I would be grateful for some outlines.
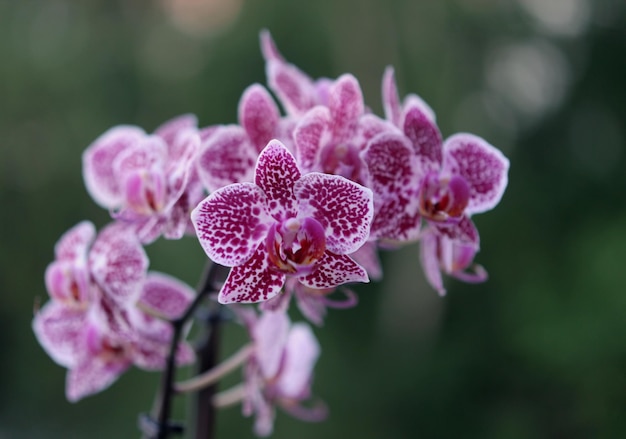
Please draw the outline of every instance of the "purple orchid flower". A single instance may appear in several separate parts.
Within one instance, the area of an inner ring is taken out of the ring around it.
[[[195,116],[185,115],[169,121],[157,129],[153,135],[147,135],[142,129],[132,126],[117,126],[107,131],[89,146],[83,155],[83,174],[88,192],[98,204],[111,210],[114,217],[133,225],[142,242],[150,243],[162,234],[169,239],[180,239],[188,229],[188,213],[204,196],[199,179],[194,175],[193,164],[200,143]]]
[[[93,223],[83,221],[64,234],[55,246],[56,259],[47,268],[45,278],[47,289],[52,298],[69,306],[85,307],[94,296],[93,289],[97,287],[114,300],[122,305],[136,301],[142,284],[145,279],[148,259],[140,243],[132,231],[117,223],[113,223],[102,230],[97,237]]]
[[[387,119],[403,131],[404,135],[409,139],[420,162],[422,173],[419,201],[420,212],[424,218],[432,222],[443,223],[453,223],[459,221],[463,215],[469,216],[476,213],[482,213],[495,207],[501,199],[508,182],[509,161],[501,152],[481,138],[472,134],[460,133],[451,136],[444,143],[435,121],[435,115],[431,108],[417,95],[409,95],[400,107],[397,89],[392,68],[387,68],[383,81],[383,101]]]
[[[67,399],[74,402],[107,388],[132,365],[147,370],[158,370],[164,368],[172,334],[172,326],[160,318],[173,319],[181,315],[192,299],[194,290],[179,281],[159,273],[150,273],[144,283],[136,306],[123,308],[109,299],[103,291],[96,291],[88,307],[78,308],[52,299],[37,313],[33,322],[33,329],[39,341],[54,361],[68,369],[66,392]],[[184,342],[179,345],[176,359],[179,364],[188,364],[194,360],[193,347]]]
[[[192,221],[203,249],[214,262],[233,268],[219,294],[220,303],[265,301],[278,294],[289,276],[296,277],[298,281],[311,288],[329,288],[348,282],[368,282],[367,272],[347,255],[356,251],[368,239],[373,210],[371,191],[342,177],[317,173],[301,174],[294,158],[284,145],[277,140],[271,140],[260,155],[255,169],[255,183],[240,183],[227,186],[209,195],[192,213]]]
[[[248,325],[254,345],[254,350],[245,368],[245,394],[242,407],[245,416],[255,415],[254,432],[260,436],[268,436],[272,433],[275,414],[275,406],[278,406],[293,416],[310,422],[321,421],[327,417],[327,407],[320,402],[312,407],[305,407],[300,404],[310,398],[313,370],[320,353],[320,346],[309,326],[303,323],[292,324],[285,312],[265,312],[259,317],[248,318]]]
[[[156,273],[146,274],[148,260],[135,234],[125,227],[113,222],[96,236],[94,225],[85,220],[64,234],[55,246],[55,261],[50,264],[46,272],[45,280],[51,299],[35,316],[33,328],[39,341],[54,361],[69,369],[66,392],[69,400],[73,401],[106,388],[132,364],[150,370],[162,367],[169,345],[172,330],[169,324],[156,318],[172,319],[181,314],[195,294],[189,287],[170,277]],[[181,363],[193,360],[193,352],[188,345],[182,345],[179,354]]]

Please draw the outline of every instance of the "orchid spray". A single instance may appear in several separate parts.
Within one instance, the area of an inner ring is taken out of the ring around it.
[[[145,438],[166,438],[185,429],[170,420],[172,400],[178,394],[196,393],[194,438],[212,438],[217,408],[240,403],[244,416],[254,416],[254,432],[261,437],[272,434],[276,407],[306,421],[322,421],[328,413],[325,404],[312,394],[313,371],[322,350],[309,323],[291,321],[288,312],[292,300],[311,324],[320,327],[329,308],[348,308],[357,305],[357,295],[345,285],[383,277],[377,251],[419,242],[425,278],[439,294],[445,294],[442,273],[470,283],[487,280],[485,268],[472,262],[479,249],[479,236],[471,217],[496,207],[506,187],[509,162],[500,151],[475,135],[460,132],[443,140],[432,109],[415,94],[400,100],[391,66],[383,73],[382,88],[383,118],[372,113],[365,104],[358,80],[348,73],[333,79],[313,79],[283,58],[267,30],[261,33],[261,43],[270,91],[258,83],[246,88],[238,105],[238,124],[199,127],[195,115],[184,115],[168,121],[150,134],[135,126],[116,126],[97,138],[83,153],[83,172],[86,188],[96,203],[109,210],[113,221],[98,233],[93,224],[85,220],[67,231],[55,246],[55,259],[47,268],[44,278],[50,299],[36,314],[32,325],[39,342],[55,362],[67,368],[66,397],[72,402],[106,389],[130,366],[164,372],[152,413],[141,415],[139,425]],[[170,275],[148,271],[149,262],[143,246],[161,238],[178,239],[194,236],[208,256],[207,269],[198,292]],[[219,333],[226,316],[243,327],[250,341],[223,362],[216,361]],[[210,316],[198,320],[209,335],[196,351],[185,340],[200,305],[211,308]],[[241,367],[242,383],[217,394],[216,382]],[[174,382],[176,367],[195,362],[200,373],[186,381]]]

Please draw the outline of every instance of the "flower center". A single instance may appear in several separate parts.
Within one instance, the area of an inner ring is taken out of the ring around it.
[[[469,202],[470,190],[468,183],[463,177],[455,175],[451,177],[443,178],[436,173],[430,173],[423,179],[420,190],[419,200],[420,214],[426,218],[433,221],[442,222],[458,220],[462,215]]]
[[[326,248],[325,241],[326,241],[324,228],[318,221],[312,218],[299,219],[295,218],[290,218],[280,223],[276,223],[270,228],[266,242],[270,260],[278,270],[288,274],[306,275],[312,271],[315,265],[322,257]]]
[[[130,174],[125,182],[127,204],[137,213],[145,215],[150,215],[160,211],[164,208],[166,194],[164,180],[163,176],[157,173],[144,171],[144,170]]]

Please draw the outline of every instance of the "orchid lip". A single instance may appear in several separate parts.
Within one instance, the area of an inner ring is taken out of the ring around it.
[[[316,264],[322,257],[326,249],[326,240],[323,227],[317,220],[309,217],[303,219],[289,218],[279,223],[274,223],[271,227],[267,237],[267,246],[269,258],[275,268],[286,274],[305,275],[311,273]]]
[[[430,220],[438,222],[454,222],[462,217],[469,202],[470,194],[470,188],[468,183],[463,177],[456,175],[449,177],[441,177],[437,173],[431,172],[423,180],[420,188],[419,203],[420,214]]]

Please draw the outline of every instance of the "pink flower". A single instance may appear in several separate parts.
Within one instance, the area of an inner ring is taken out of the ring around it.
[[[209,195],[192,213],[192,220],[202,247],[210,258],[217,263],[233,268],[219,294],[220,303],[265,301],[279,293],[288,275],[296,278],[310,288],[329,288],[348,282],[368,282],[367,273],[347,255],[362,246],[368,238],[373,211],[371,191],[342,177],[317,173],[301,175],[294,158],[280,141],[272,140],[260,154],[255,171],[255,183],[241,183],[227,186]]]
[[[114,223],[103,229],[97,237],[93,224],[84,220],[64,234],[55,246],[55,261],[48,266],[45,276],[46,286],[52,298],[67,305],[85,307],[94,296],[93,291],[95,287],[99,288],[113,300],[121,304],[133,303],[139,296],[141,286],[145,278],[148,264],[148,259],[136,236],[130,230]]]
[[[255,349],[245,369],[245,395],[243,403],[244,416],[256,415],[254,430],[258,436],[267,436],[272,433],[275,414],[275,406],[279,406],[292,415],[301,419],[311,421],[321,421],[328,415],[325,405],[319,404],[311,408],[306,408],[300,404],[311,397],[311,385],[314,366],[320,354],[320,347],[313,333],[308,325],[301,323],[291,324],[285,312],[265,312],[259,318],[255,318],[248,322]]]
[[[498,204],[507,185],[509,161],[501,152],[481,138],[472,134],[458,133],[443,141],[436,123],[434,111],[417,95],[409,95],[400,106],[392,68],[388,68],[383,79],[383,101],[387,119],[403,131],[404,135],[408,138],[420,163],[421,177],[419,200],[419,209],[422,216],[429,221],[440,223],[458,222],[464,214],[468,216],[490,210]]]
[[[132,364],[151,371],[163,367],[172,334],[171,326],[161,319],[172,319],[181,315],[193,297],[193,290],[181,282],[162,274],[146,272],[148,260],[138,239],[130,229],[114,223],[102,230],[97,236],[93,225],[85,220],[64,234],[55,246],[55,258],[46,271],[45,280],[51,299],[35,316],[33,326],[37,339],[55,362],[69,369],[66,390],[68,399],[73,401],[106,388]],[[193,360],[193,352],[190,346],[183,344],[178,354],[180,363]]]
[[[141,128],[130,126],[117,126],[107,131],[89,146],[83,155],[83,174],[87,189],[94,200],[103,207],[110,209],[116,218],[131,223],[144,243],[153,242],[162,232],[167,239],[180,239],[187,229],[189,212],[203,196],[202,187],[192,167],[200,140],[196,127],[196,116],[186,115],[172,120],[158,128],[153,135],[147,135]]]
[[[73,402],[107,388],[132,365],[147,370],[156,370],[164,368],[173,328],[166,322],[154,316],[171,319],[178,317],[192,300],[193,291],[183,283],[162,274],[151,273],[143,284],[137,306],[121,307],[100,291],[94,291],[94,299],[84,308],[73,307],[52,299],[37,313],[33,322],[33,328],[38,340],[54,361],[67,368],[66,397]],[[190,363],[194,358],[193,350],[189,344],[182,342],[177,353],[177,363],[182,364]]]

